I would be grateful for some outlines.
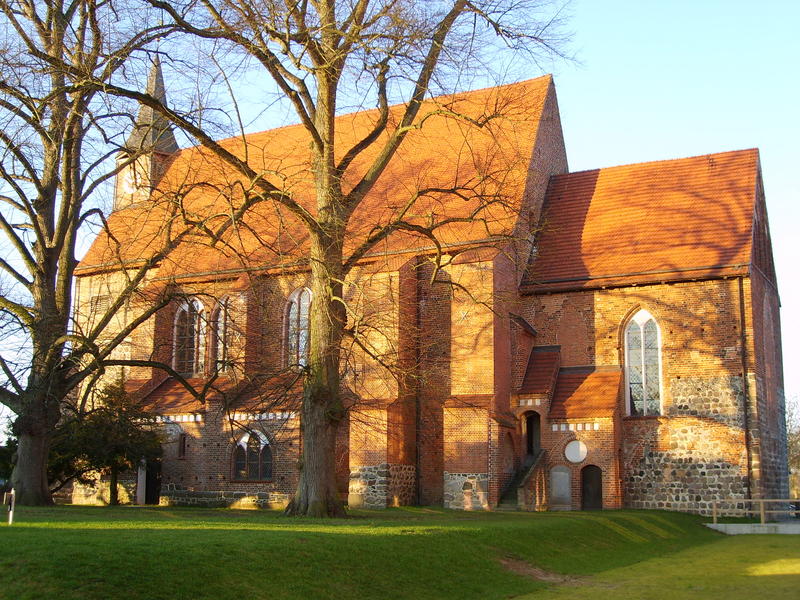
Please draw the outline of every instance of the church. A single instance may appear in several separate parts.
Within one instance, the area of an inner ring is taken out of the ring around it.
[[[351,507],[430,505],[467,510],[561,510],[641,508],[707,512],[713,499],[787,498],[788,478],[778,292],[757,149],[749,149],[570,173],[553,79],[545,78],[426,100],[416,124],[379,180],[350,219],[347,253],[397,214],[416,226],[393,233],[357,257],[345,283],[348,333],[341,372],[347,412],[337,432],[336,459],[339,492]],[[128,390],[157,417],[164,441],[162,461],[144,466],[128,481],[130,500],[167,505],[274,507],[285,505],[296,488],[302,444],[299,404],[309,333],[308,237],[295,216],[276,202],[258,202],[242,211],[255,188],[204,147],[179,149],[169,125],[150,109],[142,108],[119,164],[113,213],[76,271],[76,324],[86,328],[117,298],[141,264],[152,263],[135,294],[106,326],[109,336],[137,318],[143,306],[158,306],[115,351]],[[313,204],[308,133],[301,125],[293,125],[218,142],[304,206]],[[369,110],[337,117],[336,130],[344,148],[357,143],[375,125],[380,113]],[[355,183],[376,152],[368,148],[351,163],[343,178]],[[148,83],[150,93],[164,98],[164,84],[157,64]],[[230,214],[243,215],[219,235],[208,232]],[[153,362],[164,363],[201,393],[195,394]],[[389,108],[389,128],[396,125],[403,106]]]

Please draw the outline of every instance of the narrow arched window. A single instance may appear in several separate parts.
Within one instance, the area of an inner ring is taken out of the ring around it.
[[[626,394],[629,415],[645,416],[661,414],[660,332],[655,320],[647,311],[642,310],[635,314],[628,324],[625,331],[625,368],[627,387]]]
[[[291,294],[287,303],[286,312],[286,356],[287,364],[291,366],[305,366],[308,358],[309,334],[309,314],[311,302],[311,291],[307,288],[300,288]]]
[[[190,300],[181,305],[176,314],[174,332],[174,354],[173,365],[176,371],[185,375],[192,375],[201,374],[203,370],[204,338],[203,316],[202,305],[196,300]]]
[[[246,448],[239,444],[238,443],[234,449],[234,479],[241,480],[247,479],[247,473]]]
[[[215,372],[221,373],[229,371],[232,366],[230,355],[230,345],[232,330],[230,311],[230,307],[231,303],[229,298],[225,297],[219,303],[212,319],[212,324],[214,335],[213,343],[214,353],[214,368]]]
[[[233,476],[235,480],[248,480],[252,481],[263,480],[268,480],[272,478],[272,472],[273,454],[267,437],[260,433],[247,433],[238,440],[233,451]]]

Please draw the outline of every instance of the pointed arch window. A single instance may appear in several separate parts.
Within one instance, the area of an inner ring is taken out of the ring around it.
[[[254,433],[247,433],[239,439],[235,446],[233,454],[233,479],[238,480],[261,481],[272,479],[273,455],[267,436],[259,432]]]
[[[191,299],[180,306],[176,314],[174,329],[174,349],[173,366],[177,372],[186,375],[196,375],[202,373],[204,364],[203,358],[205,349],[204,338],[204,322],[202,305],[197,299]]]
[[[660,354],[661,344],[660,331],[654,318],[647,311],[641,310],[632,317],[625,330],[625,356],[626,394],[628,414],[636,416],[652,416],[661,414],[661,358]]]
[[[308,357],[309,335],[309,314],[311,302],[311,291],[305,287],[294,291],[289,297],[286,309],[286,325],[285,332],[287,364],[291,366],[306,366]]]
[[[213,367],[215,372],[220,373],[230,372],[232,365],[230,354],[231,350],[232,325],[230,312],[231,308],[231,302],[229,297],[225,297],[220,300],[212,318],[214,357],[214,363]]]

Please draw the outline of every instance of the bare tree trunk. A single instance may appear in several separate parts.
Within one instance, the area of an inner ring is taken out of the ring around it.
[[[308,398],[302,413],[303,421],[303,458],[298,487],[294,497],[286,510],[286,514],[319,517],[338,517],[345,516],[344,508],[338,494],[336,479],[335,450],[337,422],[329,416],[329,408],[324,398],[311,400],[310,396],[315,390],[307,389],[306,394]]]
[[[48,484],[47,473],[47,461],[50,443],[50,432],[42,431],[38,432],[22,431],[18,433],[17,457],[12,476],[12,484],[15,491],[17,502],[21,505],[49,505],[53,503]]]
[[[113,506],[117,506],[119,504],[118,491],[118,468],[115,466],[110,469],[109,484],[109,505]]]
[[[340,347],[346,316],[342,300],[343,276],[341,272],[341,234],[333,227],[333,235],[316,237],[311,247],[312,299],[310,314],[311,335],[307,376],[305,384],[301,419],[303,446],[303,454],[299,484],[294,498],[286,509],[286,514],[320,517],[344,516],[345,512],[337,491],[335,449],[337,431],[344,414],[340,395],[339,368]]]

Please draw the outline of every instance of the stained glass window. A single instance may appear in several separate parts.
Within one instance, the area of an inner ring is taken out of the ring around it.
[[[225,372],[231,369],[231,363],[229,355],[230,351],[230,341],[232,328],[230,314],[230,300],[226,297],[221,300],[215,314],[213,325],[215,338],[215,356],[214,367],[217,372]]]
[[[176,316],[174,341],[175,345],[174,360],[174,369],[180,373],[190,375],[201,373],[203,369],[203,334],[202,309],[197,301],[189,301],[179,308]]]
[[[273,456],[271,448],[267,440],[259,435],[255,434],[247,434],[238,441],[234,449],[233,460],[233,475],[235,480],[268,480],[272,478],[272,468]]]
[[[655,320],[646,311],[640,311],[630,322],[626,330],[625,340],[626,344],[626,371],[628,391],[628,409],[630,415],[659,415],[661,411],[660,358],[659,332]]]
[[[286,345],[287,361],[289,365],[305,366],[308,358],[309,330],[309,315],[311,300],[311,292],[306,288],[297,289],[290,297],[287,308]]]

